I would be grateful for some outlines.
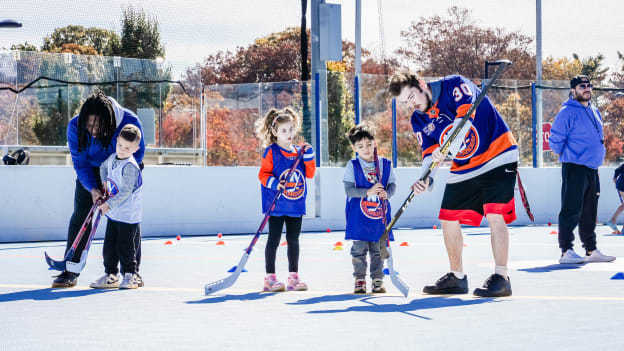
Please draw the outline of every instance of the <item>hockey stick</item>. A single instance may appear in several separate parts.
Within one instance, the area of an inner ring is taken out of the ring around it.
[[[493,63],[500,65],[489,82],[488,82],[466,114],[460,121],[457,126],[441,147],[440,151],[443,155],[447,153],[452,143],[458,135],[460,131],[473,113],[474,113],[481,102],[485,97],[489,89],[500,76],[503,72],[511,63],[511,61],[505,60],[500,60]],[[401,215],[405,211],[416,194],[411,190],[408,196],[387,226],[383,235],[387,235]],[[422,176],[421,175],[420,181],[426,180],[434,169],[438,166],[439,162],[432,162]]]
[[[81,254],[80,262],[76,263],[70,260],[66,261],[66,269],[67,271],[79,274],[83,269],[86,264],[86,262],[91,243],[97,229],[102,213],[98,207],[97,211],[97,215],[93,224],[92,223],[92,228],[90,233],[88,239],[87,243]]]
[[[72,244],[71,248],[66,252],[62,261],[58,261],[53,259],[44,251],[45,259],[50,268],[54,270],[63,271],[66,269],[66,262],[71,261],[78,247],[87,228],[92,221],[95,212],[97,208],[101,203],[98,199],[93,205],[83,223],[81,228]]]
[[[236,282],[248,259],[254,246],[259,238],[261,232],[267,223],[271,213],[274,209],[278,200],[283,193],[285,188],[281,188],[276,194],[251,242],[245,251],[232,274],[225,278],[209,283],[205,285],[205,296],[227,288],[231,286]],[[293,164],[286,175],[284,179],[288,180],[289,179],[301,160],[305,151],[305,147],[302,146]]]
[[[527,196],[521,180],[520,175],[518,170],[516,170],[517,178],[518,182],[518,186],[522,202],[526,212],[529,218],[533,223],[534,221],[534,217],[531,211]]]
[[[383,233],[387,234],[385,238],[385,243],[388,254],[387,260],[389,273],[391,281],[396,288],[407,298],[409,291],[409,287],[396,273],[394,269],[393,262],[393,258],[391,249],[390,245],[390,241],[387,233]],[[377,181],[381,183],[381,175],[378,156],[377,148],[375,145],[374,152],[375,171],[376,173]],[[386,212],[387,208],[386,204],[386,200],[380,198],[382,207],[382,221],[385,228],[386,226]],[[380,238],[384,238],[383,234]]]

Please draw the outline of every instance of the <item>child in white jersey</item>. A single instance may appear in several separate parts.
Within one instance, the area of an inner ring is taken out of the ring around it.
[[[99,207],[102,212],[108,219],[103,248],[105,274],[90,285],[93,288],[108,288],[135,289],[139,286],[137,271],[136,250],[134,242],[135,236],[139,235],[139,226],[142,216],[142,203],[141,199],[142,179],[140,169],[133,155],[138,150],[142,132],[135,126],[129,123],[120,132],[116,142],[116,153],[112,154],[100,167],[101,180],[106,180],[106,189],[109,199]],[[123,274],[123,280],[120,285],[119,270],[117,269],[120,262]]]

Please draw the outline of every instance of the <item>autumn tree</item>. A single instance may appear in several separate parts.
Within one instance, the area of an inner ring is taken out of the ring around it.
[[[436,16],[427,18],[423,17],[412,23],[408,29],[401,32],[404,45],[395,52],[402,64],[408,66],[412,65],[425,76],[437,77],[452,74],[460,74],[467,77],[474,78],[483,76],[484,62],[487,60],[508,59],[515,63],[507,69],[505,75],[506,79],[530,79],[534,77],[535,67],[535,56],[529,49],[533,39],[519,32],[507,32],[502,28],[480,28],[471,16],[470,10],[455,6],[448,9],[446,17]]]
[[[71,44],[83,47],[91,47],[95,53],[99,55],[111,56],[116,55],[119,50],[120,37],[114,32],[104,29],[93,27],[87,28],[83,26],[75,25],[71,25],[65,27],[57,28],[49,35],[44,38],[44,43],[40,50],[44,52],[72,52],[70,51],[62,51],[65,44]]]

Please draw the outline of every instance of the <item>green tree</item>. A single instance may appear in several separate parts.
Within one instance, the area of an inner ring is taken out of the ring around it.
[[[147,15],[143,9],[138,9],[130,6],[123,10],[120,56],[132,58],[155,59],[159,57],[164,58],[165,54],[165,49],[160,41],[160,30],[158,20],[154,17]]]
[[[68,121],[67,120],[67,104],[66,99],[63,98],[63,92],[65,88],[59,89],[55,101],[51,104],[46,104],[40,100],[39,103],[40,107],[43,111],[43,113],[31,116],[33,125],[32,129],[41,145],[64,145],[67,143],[66,130]]]
[[[83,26],[75,25],[71,25],[65,27],[57,28],[49,35],[44,38],[44,43],[41,48],[41,51],[48,52],[62,52],[63,44],[75,44],[86,47],[91,47],[96,51],[98,55],[113,56],[118,54],[120,40],[119,35],[114,32],[104,29],[93,27],[87,28]]]
[[[15,44],[10,47],[10,50],[27,51],[38,51],[38,48],[34,45],[27,42],[29,41],[27,41],[23,44]]]
[[[573,53],[573,58],[581,63],[581,74],[587,75],[590,79],[596,83],[600,83],[606,78],[609,68],[603,68],[602,65],[603,65],[604,55],[600,53],[595,57],[590,56],[581,60],[576,53]]]

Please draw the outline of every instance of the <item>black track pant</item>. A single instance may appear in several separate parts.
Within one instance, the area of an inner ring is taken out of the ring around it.
[[[559,215],[559,223],[558,225],[559,233],[558,237],[560,249],[564,252],[573,247],[574,236],[573,231],[578,224],[580,238],[586,251],[592,251],[596,249],[596,238],[595,229],[597,217],[597,210],[600,187],[598,175],[598,171],[584,166],[571,163],[562,163],[562,172],[561,209]]]
[[[269,233],[265,251],[265,266],[267,274],[275,274],[275,269],[276,253],[279,245],[284,224],[286,224],[286,230],[287,252],[289,267],[289,272],[298,272],[299,248],[299,238],[302,222],[302,217],[293,217],[283,216],[277,217],[271,216],[268,221],[269,227]]]
[[[103,248],[103,254],[105,270],[107,274],[118,274],[118,265],[121,264],[121,270],[125,273],[136,273],[137,262],[135,241],[135,237],[139,236],[139,223],[130,224],[109,219],[108,220]]]

